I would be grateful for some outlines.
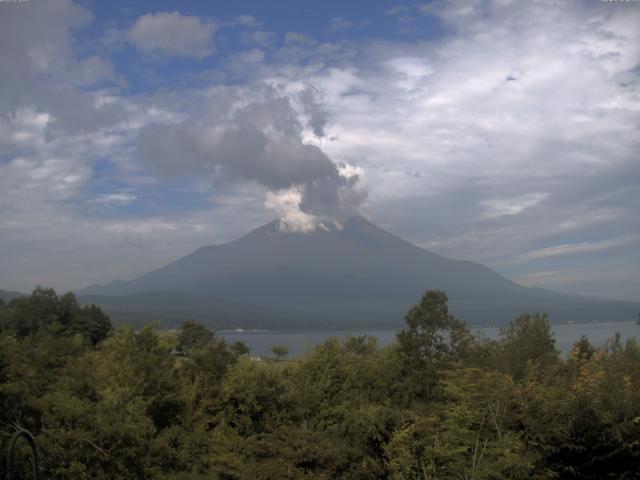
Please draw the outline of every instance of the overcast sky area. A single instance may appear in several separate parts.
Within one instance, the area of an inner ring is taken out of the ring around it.
[[[425,3],[304,1],[117,1],[25,0],[0,2],[0,289],[30,291],[37,283],[63,291],[138,276],[203,246],[230,241],[279,216],[293,230],[303,232],[358,214],[406,240],[444,256],[479,262],[522,284],[621,299],[640,299],[640,2],[467,0]]]

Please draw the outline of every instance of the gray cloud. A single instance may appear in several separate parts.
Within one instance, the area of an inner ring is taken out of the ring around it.
[[[240,107],[232,106],[227,112],[221,112],[217,106],[210,111],[177,124],[149,126],[143,129],[138,137],[137,150],[139,157],[170,175],[209,175],[213,178],[222,175],[235,180],[256,182],[277,195],[280,190],[288,196],[291,189],[298,189],[300,196],[299,210],[308,216],[316,217],[318,221],[341,221],[346,217],[357,213],[366,196],[361,171],[336,164],[317,146],[304,142],[302,125],[288,98],[271,94],[265,99],[253,101]],[[319,104],[305,96],[305,111],[313,110],[311,123],[318,129],[324,128],[325,119],[318,119]]]
[[[213,36],[217,28],[216,22],[203,22],[199,17],[184,15],[174,11],[142,15],[128,31],[128,38],[141,52],[166,56],[182,56],[200,59],[207,57],[215,52]]]
[[[117,120],[118,113],[108,107],[96,108],[94,95],[81,93],[78,88],[93,88],[122,83],[123,79],[116,75],[109,60],[93,55],[81,57],[73,50],[73,32],[85,27],[93,20],[90,12],[68,0],[42,2],[37,5],[3,5],[0,17],[0,75],[2,81],[0,87],[0,109],[6,121],[11,122],[13,118],[28,110],[48,116],[47,129],[50,137],[59,132],[88,130]]]
[[[244,14],[246,15],[241,15],[236,18],[236,21],[241,25],[247,27],[259,27],[261,26],[261,22],[257,20],[254,16]]]
[[[245,43],[254,44],[264,48],[268,48],[272,47],[275,43],[276,37],[275,33],[269,31],[261,30],[254,31],[248,32],[243,32],[241,37]]]
[[[299,94],[299,98],[302,104],[304,113],[308,116],[308,125],[316,136],[321,137],[325,136],[325,131],[329,118],[329,112],[325,104],[323,104],[319,98],[320,97],[320,93],[318,89],[310,86],[306,88]]]

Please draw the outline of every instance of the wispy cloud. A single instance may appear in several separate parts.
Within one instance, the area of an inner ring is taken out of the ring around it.
[[[531,193],[513,198],[501,199],[492,198],[492,199],[483,200],[482,205],[486,208],[485,215],[490,218],[494,218],[506,215],[516,215],[522,212],[526,209],[536,205],[549,196],[549,193]]]
[[[128,205],[132,203],[137,200],[137,195],[127,192],[117,192],[115,193],[101,194],[97,196],[94,200],[94,202],[100,204],[108,206],[121,206]]]
[[[587,253],[622,247],[635,244],[640,242],[640,236],[636,235],[628,235],[621,237],[595,242],[586,242],[572,243],[552,246],[523,253],[515,256],[512,261],[515,262],[523,262],[551,257]]]

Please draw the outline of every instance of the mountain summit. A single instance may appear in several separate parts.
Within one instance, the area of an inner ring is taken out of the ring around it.
[[[105,286],[93,286],[77,292],[81,295],[120,297],[145,294],[160,292],[187,295],[210,302],[215,300],[236,305],[261,306],[273,311],[288,312],[292,316],[320,327],[326,325],[399,325],[405,312],[429,289],[439,289],[448,292],[452,312],[470,323],[499,324],[507,322],[524,311],[542,311],[550,313],[553,321],[602,321],[632,319],[637,307],[632,304],[571,296],[536,288],[526,288],[507,279],[485,266],[472,262],[448,259],[413,245],[372,224],[361,216],[349,218],[342,226],[326,224],[312,232],[303,233],[291,232],[279,221],[273,221],[232,242],[220,245],[203,247],[163,267],[128,282],[114,282]],[[118,304],[117,299],[111,297],[110,304]]]

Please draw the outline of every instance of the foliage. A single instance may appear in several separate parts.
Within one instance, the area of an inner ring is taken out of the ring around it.
[[[405,391],[409,394],[411,399],[415,397],[428,400],[432,397],[439,381],[440,373],[447,364],[461,354],[468,340],[468,331],[464,324],[448,313],[447,298],[446,293],[439,291],[428,291],[417,305],[410,310],[406,317],[407,329],[400,331],[397,336],[399,351],[404,366],[403,374],[406,379]]]
[[[504,340],[501,346],[501,354],[499,360],[499,368],[517,378],[522,378],[530,361],[533,362],[537,368],[543,370],[557,362],[559,353],[555,348],[555,342],[547,314],[523,314],[500,331]]]
[[[556,350],[548,319],[542,314],[523,314],[502,330],[500,340],[474,339],[464,324],[449,314],[444,292],[429,292],[406,314],[407,325],[393,345],[381,349],[373,337],[331,338],[303,357],[280,362],[249,357],[246,344],[228,344],[204,326],[187,320],[177,333],[123,327],[113,332],[107,317],[96,307],[81,307],[71,293],[58,297],[53,290],[37,288],[31,297],[0,304],[0,448],[5,449],[8,438],[17,427],[32,430],[41,451],[45,478],[58,479],[393,479],[640,479],[640,345],[633,339],[623,344],[618,336],[596,349],[585,337],[578,340],[565,360]],[[284,348],[273,352],[282,359],[289,352]]]
[[[289,353],[289,348],[286,346],[281,345],[277,345],[272,347],[272,351],[276,358],[276,361],[280,361],[284,359]]]
[[[188,354],[195,350],[205,346],[212,341],[214,334],[207,327],[192,320],[187,320],[182,323],[180,330],[180,333],[177,338],[177,343],[176,347],[181,353]]]
[[[58,297],[54,290],[37,287],[29,297],[12,299],[7,305],[3,307],[0,316],[0,331],[15,336],[20,339],[31,336],[53,334],[57,336],[71,337],[78,334],[83,337],[93,345],[106,338],[112,330],[112,326],[108,317],[95,305],[81,307],[74,294],[70,292]]]

